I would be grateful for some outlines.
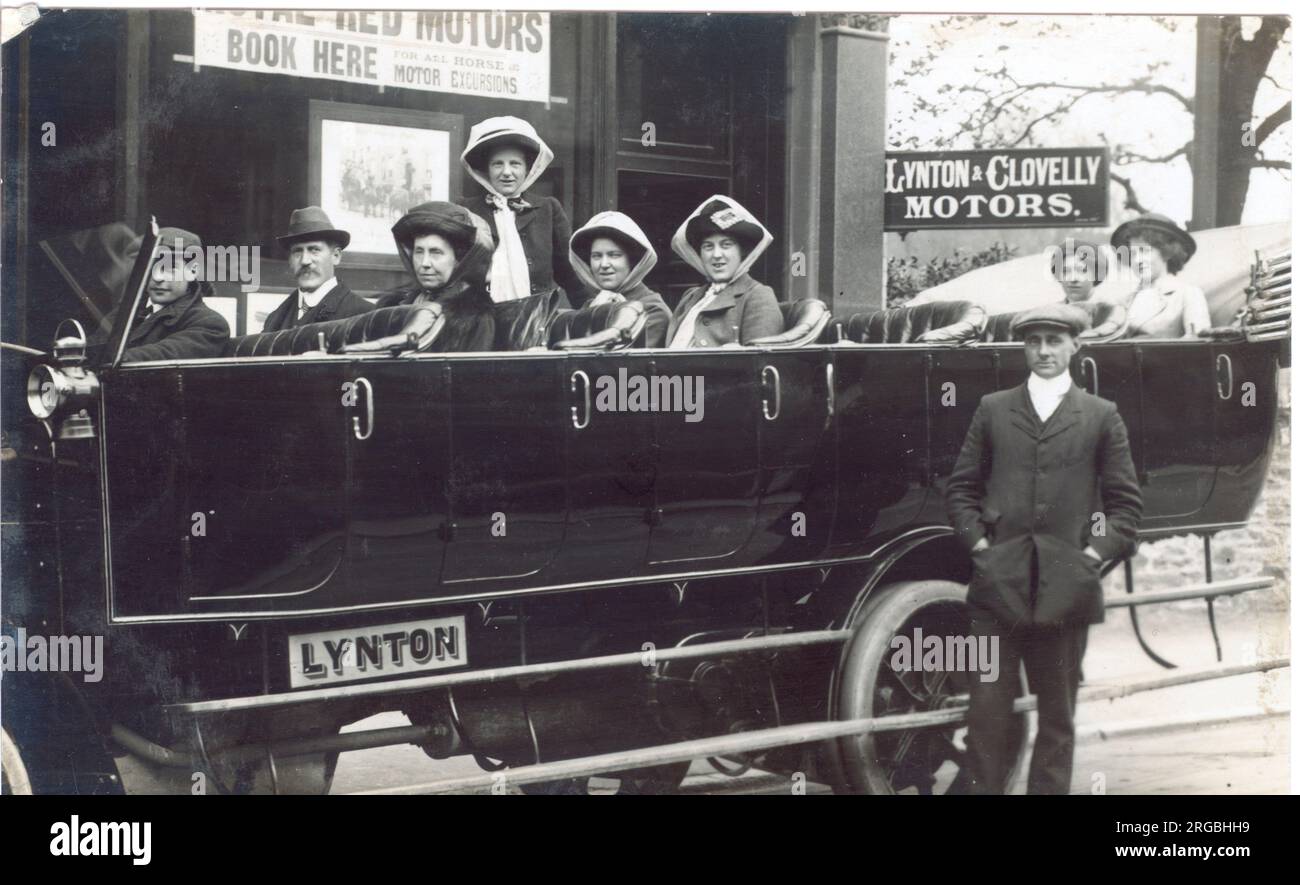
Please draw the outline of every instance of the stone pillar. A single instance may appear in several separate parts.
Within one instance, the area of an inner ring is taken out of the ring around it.
[[[820,86],[819,157],[813,171],[817,176],[817,292],[839,315],[885,307],[883,203],[888,44],[887,16],[851,13],[819,14],[818,19]]]

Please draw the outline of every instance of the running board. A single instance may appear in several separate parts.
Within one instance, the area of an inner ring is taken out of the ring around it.
[[[946,725],[957,725],[965,721],[968,710],[966,704],[932,711],[873,718],[783,726],[562,761],[537,764],[398,787],[356,792],[347,795],[383,795],[445,793],[593,776],[703,758],[724,756],[873,733]],[[1080,701],[1122,697],[1151,690],[1290,666],[1289,659],[1281,658],[1252,664],[1208,669],[1117,686],[1101,686],[1080,691]],[[1036,697],[1017,698],[1013,709],[1018,713],[1036,709]]]
[[[1209,598],[1271,588],[1274,582],[1273,578],[1244,578],[1232,580],[1192,585],[1181,589],[1136,593],[1129,596],[1112,596],[1105,599],[1105,607],[1109,609],[1171,602],[1189,599]]]
[[[544,663],[501,667],[392,681],[366,683],[263,695],[167,705],[164,709],[169,713],[202,714],[285,706],[305,703],[432,690],[477,683],[496,682],[526,677],[533,678],[555,674],[633,666],[646,667],[648,658],[654,663],[846,642],[853,634],[852,630],[821,630],[757,636],[654,650],[652,659],[648,650]]]

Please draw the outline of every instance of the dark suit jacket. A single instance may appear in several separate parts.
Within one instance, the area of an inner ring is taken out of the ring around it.
[[[743,274],[725,287],[710,307],[700,313],[695,325],[696,347],[719,346],[732,343],[747,344],[757,338],[782,333],[784,322],[775,294],[771,288],[755,280],[747,274]],[[689,290],[679,303],[666,332],[665,345],[670,344],[686,314],[705,296],[708,286],[701,286]]]
[[[184,296],[134,324],[123,357],[123,362],[219,357],[230,334],[228,323],[220,314],[205,305],[199,291]]]
[[[1114,403],[1072,387],[1045,425],[1039,420],[1024,383],[1015,388],[987,395],[980,401],[947,488],[947,510],[958,537],[968,550],[986,536],[992,547],[975,554],[968,601],[1007,626],[1100,623],[1104,618],[1098,561],[1083,551],[1088,544],[1105,560],[1131,554],[1142,513],[1142,498],[1131,457],[1125,425]],[[1036,556],[1037,582],[1033,580]]]
[[[297,319],[298,301],[298,294],[297,290],[289,295],[267,318],[263,327],[264,332],[278,331],[312,323],[350,317],[373,310],[375,305],[353,292],[339,279],[334,288],[314,307],[309,309],[300,320]]]
[[[558,285],[564,290],[573,308],[581,307],[589,295],[569,263],[569,240],[572,234],[571,224],[561,204],[553,197],[533,197],[525,194],[523,198],[531,207],[517,212],[515,222],[528,262],[531,295],[547,294]],[[499,245],[500,238],[495,226],[495,210],[483,194],[462,198],[458,203],[486,221],[493,234],[494,242]]]

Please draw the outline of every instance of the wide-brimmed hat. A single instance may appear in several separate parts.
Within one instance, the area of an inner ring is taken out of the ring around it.
[[[741,243],[748,255],[763,238],[764,232],[761,226],[749,220],[734,207],[728,203],[714,199],[700,207],[688,222],[685,229],[685,238],[692,249],[698,252],[704,239],[712,234],[723,234],[732,237]]]
[[[604,237],[613,240],[627,251],[633,265],[647,252],[647,245],[637,241],[634,237],[622,230],[608,225],[585,227],[576,232],[571,239],[571,247],[574,252],[581,257],[589,255],[595,239]]]
[[[1087,312],[1070,304],[1060,303],[1050,303],[1045,305],[1025,310],[1016,315],[1012,320],[1011,331],[1018,337],[1022,336],[1030,327],[1047,327],[1068,331],[1076,337],[1091,326],[1091,317]]]
[[[1111,236],[1111,245],[1117,248],[1138,236],[1145,230],[1154,230],[1174,238],[1182,244],[1189,259],[1194,254],[1197,248],[1196,242],[1188,232],[1166,216],[1155,213],[1147,213],[1118,226]]]
[[[336,229],[324,210],[318,206],[311,206],[294,210],[291,216],[288,232],[284,235],[277,237],[277,241],[283,246],[306,240],[322,240],[334,242],[342,249],[346,248],[350,242],[350,234],[346,231]]]
[[[478,137],[463,154],[464,161],[474,169],[484,170],[492,153],[504,147],[516,147],[524,152],[527,166],[530,168],[541,151],[540,139],[531,137],[527,132],[521,131],[516,118],[496,118],[504,121],[509,119],[509,124],[503,123],[497,131],[488,130],[479,133]]]
[[[411,208],[391,229],[394,237],[399,245],[409,247],[416,238],[429,234],[437,234],[450,243],[459,260],[477,240],[477,229],[474,215],[468,209],[446,201],[430,201]]]

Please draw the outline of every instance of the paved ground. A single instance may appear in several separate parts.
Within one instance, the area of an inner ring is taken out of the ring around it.
[[[1289,789],[1289,716],[1257,714],[1290,710],[1290,669],[1285,669],[1140,694],[1119,700],[1081,706],[1073,793],[1142,794],[1181,793],[1201,794],[1286,793]],[[434,762],[413,746],[402,746],[343,754],[335,780],[334,793],[411,784],[480,771],[469,758]],[[1203,604],[1179,608],[1157,607],[1141,613],[1145,635],[1156,651],[1188,671],[1217,666]],[[1125,612],[1110,612],[1107,623],[1091,631],[1084,672],[1088,683],[1124,683],[1170,674],[1141,653]],[[1259,611],[1257,605],[1224,606],[1218,617],[1225,664],[1290,655],[1286,612]],[[791,793],[791,782],[785,777],[756,774],[737,779],[717,774],[705,761],[695,763],[682,791],[689,793]],[[1188,725],[1193,719],[1218,717],[1225,713],[1255,713],[1257,718],[1210,726]],[[358,728],[405,724],[405,717],[395,714],[373,717]],[[1130,733],[1130,728],[1168,720],[1181,721],[1178,728]],[[807,794],[827,792],[821,785],[807,784]],[[610,785],[596,780],[594,792]]]

